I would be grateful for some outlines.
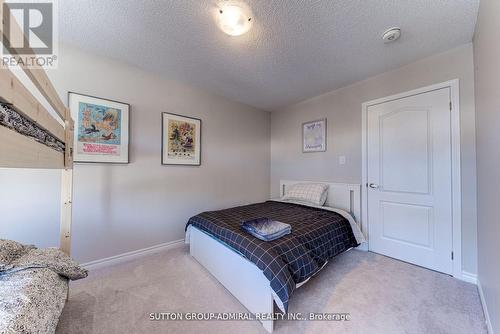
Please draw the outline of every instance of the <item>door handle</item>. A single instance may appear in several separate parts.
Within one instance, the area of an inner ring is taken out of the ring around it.
[[[370,182],[369,187],[373,189],[378,189],[379,187],[379,185],[372,183],[371,184]]]

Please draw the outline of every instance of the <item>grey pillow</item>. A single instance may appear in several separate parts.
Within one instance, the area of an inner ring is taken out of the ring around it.
[[[33,246],[26,246],[20,243],[10,240],[0,239],[0,271],[12,268],[11,263],[20,257],[25,254],[31,249],[36,248]]]
[[[322,183],[297,183],[289,186],[286,192],[285,196],[283,196],[282,200],[287,201],[296,201],[310,204],[318,206],[323,206],[326,201],[328,195],[328,191],[329,185]]]

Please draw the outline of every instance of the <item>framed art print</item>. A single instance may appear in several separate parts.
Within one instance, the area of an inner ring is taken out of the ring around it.
[[[201,121],[200,119],[164,112],[162,115],[162,164],[167,165],[190,165],[199,166],[201,163]]]
[[[74,139],[74,162],[111,163],[129,163],[129,119],[130,105],[126,103],[70,92],[69,93],[69,106],[71,115],[75,122]]]
[[[326,119],[327,118],[308,122],[302,124],[303,151],[304,153],[311,152],[322,152],[326,151],[326,137],[327,133],[326,126]]]

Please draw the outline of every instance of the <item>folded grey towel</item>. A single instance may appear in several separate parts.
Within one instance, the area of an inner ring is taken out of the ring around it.
[[[291,227],[290,225],[267,218],[258,218],[253,220],[242,221],[241,228],[247,232],[260,239],[264,241],[270,241],[275,240],[283,236],[291,233]]]

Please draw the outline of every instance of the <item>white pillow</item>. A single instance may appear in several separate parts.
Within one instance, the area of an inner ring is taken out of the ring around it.
[[[282,199],[286,201],[298,201],[312,204],[318,206],[323,206],[326,201],[328,193],[328,184],[312,183],[299,183],[289,186],[286,190],[286,192]]]

